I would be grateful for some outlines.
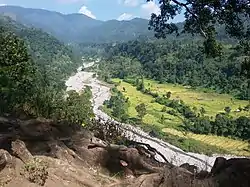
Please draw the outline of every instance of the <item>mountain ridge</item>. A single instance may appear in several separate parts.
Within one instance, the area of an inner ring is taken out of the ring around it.
[[[64,42],[68,43],[73,42],[79,43],[94,42],[92,41],[101,43],[106,42],[126,41],[135,39],[142,35],[147,36],[153,36],[153,33],[147,29],[148,27],[148,20],[140,18],[135,18],[131,20],[127,20],[119,21],[114,19],[106,21],[96,20],[89,17],[85,15],[77,13],[69,14],[65,14],[53,11],[42,9],[27,8],[16,6],[10,6],[6,5],[0,7],[0,14],[11,17],[14,20],[28,27],[33,27],[41,29],[50,34],[54,36],[58,39]]]

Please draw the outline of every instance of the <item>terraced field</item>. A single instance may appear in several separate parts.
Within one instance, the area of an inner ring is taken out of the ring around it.
[[[147,111],[147,115],[143,118],[143,122],[147,124],[154,125],[158,125],[162,127],[162,128],[167,127],[175,126],[181,124],[181,116],[176,117],[161,111],[163,107],[164,106],[158,103],[154,102],[151,102],[155,99],[151,96],[144,94],[136,89],[135,87],[128,83],[122,81],[120,85],[118,86],[118,90],[122,91],[124,86],[126,91],[122,93],[127,97],[129,97],[130,105],[128,109],[128,115],[131,117],[137,117],[137,113],[135,109],[135,108],[138,104],[143,103],[146,105]],[[163,125],[160,120],[163,114],[165,118],[164,123]],[[118,82],[121,80],[119,79],[113,79],[114,82]],[[167,107],[167,111],[172,109]]]
[[[138,90],[132,85],[119,79],[113,79],[115,83],[121,82],[117,88],[127,97],[129,97],[130,105],[128,111],[129,117],[137,117],[137,113],[135,108],[138,104],[143,103],[146,105],[147,111],[147,115],[143,118],[143,122],[149,125],[155,125],[161,128],[164,132],[184,138],[197,140],[210,145],[216,146],[229,152],[233,154],[240,155],[250,156],[249,144],[246,142],[223,137],[202,135],[195,134],[191,133],[183,134],[184,133],[175,129],[182,124],[182,117],[180,114],[176,116],[171,115],[166,112],[162,112],[163,105],[155,102],[153,97],[149,95],[145,94]],[[196,107],[198,111],[202,106],[206,111],[206,115],[214,117],[218,112],[224,112],[224,107],[229,106],[232,110],[231,114],[233,117],[244,116],[250,116],[250,114],[246,112],[235,112],[240,106],[243,107],[247,105],[249,101],[243,101],[232,98],[230,95],[213,93],[206,93],[181,86],[177,86],[172,84],[158,84],[157,82],[150,80],[144,80],[145,86],[146,88],[150,88],[151,91],[159,93],[161,95],[166,94],[169,90],[171,93],[171,99],[180,99],[184,101],[188,106]],[[163,114],[164,118],[164,121],[161,120]],[[166,110],[173,110],[167,107]],[[125,88],[125,91],[122,89]]]
[[[205,143],[208,144],[216,146],[220,148],[228,151],[233,154],[238,155],[246,156],[250,156],[250,151],[248,142],[245,141],[235,140],[229,138],[216,136],[210,135],[205,135],[190,133],[182,132],[172,128],[165,128],[161,131],[184,138],[197,140]]]
[[[236,112],[236,111],[239,107],[243,107],[247,105],[249,101],[238,100],[229,95],[225,94],[220,94],[212,92],[208,93],[203,93],[205,92],[195,90],[190,88],[179,85],[169,84],[159,84],[158,82],[150,80],[145,80],[145,87],[150,89],[152,92],[156,92],[160,94],[161,95],[165,94],[169,91],[172,93],[171,96],[172,99],[180,99],[184,101],[187,105],[200,109],[202,106],[206,111],[206,115],[213,116],[220,112],[224,112],[224,108],[229,106],[232,110],[231,115],[235,117],[242,116],[246,116],[250,117],[250,113],[242,111],[243,112]]]

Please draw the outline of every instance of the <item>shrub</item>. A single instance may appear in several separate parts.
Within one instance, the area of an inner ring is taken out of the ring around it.
[[[161,111],[164,112],[166,112],[167,108],[168,107],[164,106]]]
[[[46,163],[40,159],[36,158],[34,158],[34,159],[24,165],[20,172],[21,176],[22,175],[28,180],[33,183],[35,183],[42,186],[45,184],[46,180],[48,177],[48,173],[47,169],[48,167],[47,163]]]
[[[177,112],[174,110],[170,110],[166,112],[169,114],[175,116],[177,116]]]

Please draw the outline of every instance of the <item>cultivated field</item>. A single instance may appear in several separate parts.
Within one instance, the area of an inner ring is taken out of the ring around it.
[[[138,104],[143,103],[146,105],[147,109],[147,115],[143,118],[143,122],[148,123],[146,124],[158,125],[164,128],[164,127],[175,126],[180,124],[181,122],[181,117],[171,116],[173,115],[168,114],[165,112],[161,112],[163,105],[159,104],[155,102],[151,102],[155,99],[152,96],[144,94],[136,89],[137,88],[128,83],[122,81],[120,85],[118,86],[118,90],[122,91],[124,86],[126,90],[126,91],[122,93],[127,97],[129,97],[130,105],[128,109],[128,115],[131,117],[137,117],[137,113],[135,108]],[[164,124],[161,123],[160,119],[163,114],[165,118]],[[118,82],[121,80],[119,79],[113,79],[114,82]],[[172,110],[172,109],[167,107],[167,110]]]
[[[220,112],[224,112],[224,108],[228,106],[232,109],[231,114],[231,115],[235,117],[240,116],[249,116],[250,118],[250,113],[244,111],[240,112],[236,112],[236,111],[239,107],[243,107],[247,105],[248,101],[239,100],[235,99],[231,96],[226,94],[219,94],[212,92],[207,93],[200,91],[195,90],[190,88],[179,85],[169,84],[160,84],[155,81],[149,80],[145,80],[145,86],[146,88],[150,88],[152,92],[156,92],[162,95],[169,91],[172,93],[171,96],[172,99],[180,99],[184,101],[187,105],[200,109],[202,106],[206,111],[206,115],[213,116]]]
[[[137,90],[134,86],[119,79],[113,79],[113,81],[117,83],[121,81],[120,85],[117,88],[127,97],[129,97],[130,105],[128,111],[129,117],[137,117],[137,113],[135,108],[138,104],[143,103],[147,106],[147,115],[143,118],[143,122],[149,125],[155,125],[161,128],[164,132],[184,138],[197,140],[202,142],[206,144],[216,146],[229,152],[233,154],[240,155],[250,156],[250,151],[248,148],[249,143],[238,140],[234,140],[229,138],[214,136],[201,135],[190,133],[184,134],[182,132],[172,128],[176,128],[182,124],[182,115],[175,116],[171,115],[166,112],[162,112],[163,105],[154,102],[154,98]],[[235,112],[239,106],[244,107],[249,103],[247,101],[243,101],[232,98],[230,95],[213,93],[206,93],[178,85],[178,86],[171,84],[158,84],[157,82],[150,80],[144,80],[145,86],[146,88],[150,88],[151,92],[156,92],[162,95],[169,91],[171,92],[171,99],[179,99],[183,100],[186,104],[192,107],[196,107],[198,111],[202,106],[206,111],[206,115],[213,117],[220,112],[224,112],[224,107],[229,106],[232,110],[231,115],[235,117],[240,116],[250,116],[250,114],[246,112]],[[164,121],[161,120],[162,115],[165,117]],[[173,109],[167,107],[167,111]],[[126,88],[124,93],[123,88]]]
[[[185,138],[189,139],[189,138],[203,142],[207,144],[216,146],[229,152],[236,155],[249,156],[250,156],[249,144],[245,141],[235,140],[229,138],[216,136],[210,135],[204,135],[196,134],[189,132],[182,132],[175,129],[169,128],[165,128],[161,131],[174,135]]]

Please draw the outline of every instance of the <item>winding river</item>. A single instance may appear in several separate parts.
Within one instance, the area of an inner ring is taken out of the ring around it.
[[[178,166],[184,163],[187,163],[195,165],[200,169],[205,170],[210,170],[215,160],[218,155],[214,155],[211,157],[201,154],[186,152],[168,143],[156,138],[151,137],[146,133],[140,129],[131,125],[127,124],[121,124],[122,127],[125,131],[126,136],[131,139],[131,138],[135,141],[149,144],[149,145],[157,150],[162,154],[163,154],[168,161],[173,163],[173,164]],[[74,90],[79,92],[86,86],[91,86],[93,97],[92,102],[93,106],[93,110],[96,117],[105,121],[112,121],[120,124],[119,122],[113,120],[112,118],[102,111],[100,109],[104,101],[110,99],[110,87],[104,83],[100,81],[95,77],[93,77],[93,72],[82,71],[82,67],[79,67],[77,73],[69,78],[66,82],[67,90]],[[84,64],[84,68],[92,66],[94,63],[93,61],[92,63]],[[164,163],[164,160],[158,155],[156,155],[156,159]],[[229,156],[222,155],[227,158],[231,158]]]

